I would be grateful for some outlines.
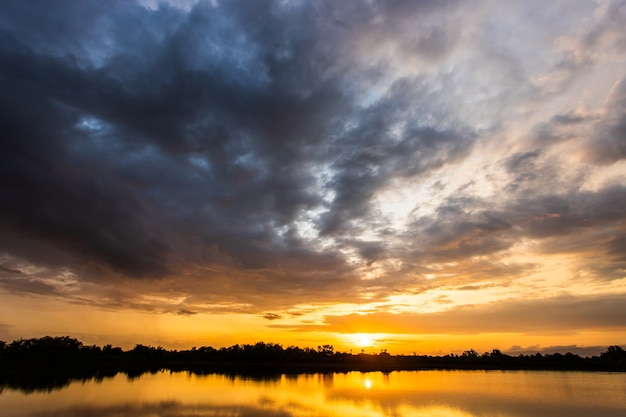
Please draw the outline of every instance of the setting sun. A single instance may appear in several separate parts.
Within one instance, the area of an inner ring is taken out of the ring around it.
[[[373,346],[375,344],[376,340],[371,334],[363,333],[359,333],[352,335],[352,343],[356,344],[357,346],[362,348],[369,347]]]

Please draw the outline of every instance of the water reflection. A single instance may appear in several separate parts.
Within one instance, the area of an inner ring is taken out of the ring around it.
[[[321,416],[398,417],[410,416],[467,417],[490,416],[508,417],[579,416],[597,415],[623,417],[626,412],[626,374],[570,372],[432,371],[350,373],[284,375],[266,378],[244,376],[162,371],[139,376],[123,374],[73,382],[61,389],[47,392],[17,390],[7,386],[0,393],[0,408],[4,417],[99,416],[103,417],[144,416],[184,417],[188,416],[289,417]]]

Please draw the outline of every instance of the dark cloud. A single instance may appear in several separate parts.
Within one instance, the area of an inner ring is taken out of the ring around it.
[[[570,108],[542,114],[527,142],[497,150],[493,164],[455,175],[455,169],[488,149],[507,137],[505,115],[516,113],[503,102],[526,99],[531,81],[514,50],[504,53],[500,44],[472,45],[476,36],[487,43],[494,20],[479,35],[463,28],[478,18],[456,1],[331,2],[201,1],[187,9],[164,4],[153,9],[125,1],[55,1],[27,4],[8,2],[0,5],[0,137],[0,250],[13,261],[3,264],[1,286],[10,292],[59,293],[60,287],[44,278],[69,270],[78,282],[97,283],[100,305],[172,311],[164,306],[142,304],[134,290],[184,298],[179,314],[204,310],[194,306],[213,302],[217,310],[227,303],[236,311],[275,311],[302,302],[363,301],[362,294],[380,298],[406,289],[421,288],[423,276],[446,272],[457,277],[443,283],[469,289],[480,276],[496,279],[502,287],[537,265],[502,260],[522,239],[536,239],[547,253],[579,253],[596,246],[601,253],[585,267],[615,279],[623,269],[623,239],[617,227],[622,224],[626,193],[621,185],[602,185],[590,192],[560,174],[566,170],[551,149],[572,138],[587,144],[584,155],[598,165],[613,163],[623,158],[624,82],[615,87],[603,111],[589,115]],[[401,184],[428,188],[428,195],[406,196],[416,208],[402,226],[381,208],[385,193]],[[571,52],[573,60],[561,62],[571,77],[591,60]],[[15,274],[17,263],[44,268],[46,272]],[[489,198],[475,192],[482,180],[497,189]],[[587,42],[600,45],[611,31],[590,35]],[[579,126],[594,130],[591,138],[573,134]],[[496,74],[514,74],[514,82],[498,79]],[[361,279],[377,267],[377,277]],[[480,79],[483,63],[489,82]]]
[[[436,129],[408,125],[398,138],[392,137],[389,130],[395,119],[410,119],[411,114],[394,114],[397,112],[404,113],[408,103],[404,103],[406,91],[414,91],[408,86],[398,86],[397,94],[378,104],[364,115],[363,123],[353,132],[349,132],[345,139],[347,147],[339,155],[334,166],[337,173],[330,183],[332,190],[336,195],[327,212],[322,216],[321,235],[330,235],[353,230],[354,225],[349,222],[360,221],[371,211],[371,201],[375,193],[386,185],[395,177],[413,177],[457,161],[468,153],[474,138],[471,132],[440,131]]]
[[[588,144],[588,156],[594,162],[600,164],[610,164],[626,158],[626,79],[623,79],[615,85],[607,101],[606,108],[606,113],[600,122],[596,126],[596,133]]]
[[[20,274],[23,272],[17,269],[8,268],[3,266],[0,266],[0,272],[12,274]]]
[[[156,11],[121,2],[74,4],[58,1],[33,10],[17,4],[3,5],[0,51],[2,94],[1,138],[2,220],[6,233],[1,245],[8,253],[35,262],[46,262],[69,263],[84,275],[106,277],[106,270],[130,277],[162,278],[179,274],[182,266],[208,261],[246,270],[274,269],[298,261],[315,271],[306,281],[323,285],[326,270],[341,268],[342,255],[310,248],[298,222],[303,218],[323,236],[342,234],[371,221],[371,197],[395,177],[412,177],[457,160],[468,151],[475,135],[462,126],[446,128],[407,124],[397,138],[391,133],[392,124],[409,119],[419,109],[411,106],[414,94],[429,95],[419,80],[401,82],[370,108],[360,108],[351,92],[341,86],[360,73],[345,74],[339,71],[347,65],[340,36],[346,29],[324,19],[329,12],[360,31],[359,22],[341,7],[305,3],[288,7],[272,2],[211,4],[201,1],[188,12],[162,5]],[[398,10],[432,10],[436,5],[397,4],[374,10],[361,7],[360,18],[386,12],[392,21],[404,16]],[[372,260],[383,252],[381,243],[355,244],[364,258]],[[424,39],[432,56],[445,35],[435,30]],[[36,245],[55,249],[44,257],[30,250]],[[297,271],[284,280],[300,281]]]
[[[20,279],[0,278],[0,284],[6,291],[27,294],[53,295],[58,294],[58,292],[55,286],[37,279]]]
[[[586,116],[574,113],[566,113],[564,114],[558,114],[554,116],[549,120],[552,122],[561,125],[573,125],[581,123],[589,119]]]
[[[524,265],[501,262],[519,242],[529,239],[536,240],[536,253],[549,254],[589,254],[592,249],[596,252],[595,257],[581,256],[580,261],[586,264],[577,266],[594,272],[599,280],[618,279],[624,275],[622,232],[618,225],[625,220],[622,208],[626,203],[626,189],[618,185],[608,185],[595,191],[559,188],[551,181],[560,182],[559,178],[539,176],[545,163],[537,151],[513,154],[503,163],[512,179],[505,188],[509,191],[505,200],[484,199],[474,196],[467,190],[456,196],[446,198],[433,215],[420,216],[411,223],[400,247],[396,245],[395,254],[405,259],[420,259],[422,267],[417,274],[423,276],[437,272],[466,278],[465,282],[456,282],[456,285],[469,285],[481,275],[506,282],[511,278],[537,269],[531,261]],[[477,263],[478,256],[484,257]]]
[[[3,105],[3,176],[7,181],[2,215],[21,238],[46,240],[53,245],[61,245],[82,258],[90,259],[132,276],[160,276],[170,274],[166,262],[172,231],[171,219],[189,214],[193,223],[203,222],[207,235],[219,234],[218,225],[232,229],[227,234],[244,247],[254,229],[270,234],[255,236],[260,241],[272,238],[272,227],[288,223],[300,209],[312,206],[314,199],[306,193],[307,173],[300,173],[293,129],[307,128],[297,121],[307,113],[314,113],[319,91],[310,100],[298,100],[278,78],[274,91],[254,92],[256,72],[248,74],[249,66],[241,62],[242,74],[237,82],[231,79],[233,71],[233,56],[193,50],[205,35],[227,37],[238,32],[251,16],[242,9],[231,10],[233,22],[215,30],[212,20],[218,18],[207,4],[198,5],[169,38],[156,39],[145,23],[138,28],[139,35],[125,31],[123,26],[110,28],[132,47],[101,51],[112,55],[99,67],[80,68],[73,59],[33,50],[36,45],[22,45],[8,33],[2,49],[3,77],[6,94]],[[149,11],[138,9],[127,13],[142,21],[181,19],[168,10]],[[197,68],[174,55],[181,53],[206,59],[206,68]],[[93,12],[102,20],[118,8],[102,9],[94,4]],[[55,3],[48,10],[54,20],[63,10],[63,6]],[[245,42],[239,46],[242,54],[255,47]],[[69,25],[83,16],[68,15]],[[69,39],[57,39],[59,49]],[[147,56],[157,48],[157,57]],[[114,20],[114,26],[125,22]]]
[[[181,309],[177,311],[176,314],[182,316],[189,316],[194,315],[199,313],[185,309]]]
[[[514,154],[508,158],[505,164],[506,169],[510,172],[515,172],[519,170],[536,158],[540,155],[540,151],[534,151]]]
[[[542,153],[545,159],[549,154],[550,148],[569,142],[572,150],[578,145],[578,141],[586,141],[595,129],[595,125],[601,120],[600,115],[595,113],[591,114],[582,113],[574,111],[564,113],[560,113],[553,116],[548,120],[539,124],[529,131],[529,136],[525,139],[527,146],[534,150],[523,152],[518,152],[519,155],[538,153],[538,160]]]
[[[521,204],[511,209],[516,209],[518,216],[524,216],[524,219],[517,219],[516,224],[523,225],[523,230],[526,235],[537,237],[542,237],[560,235],[569,235],[582,230],[592,228],[596,229],[622,220],[624,216],[620,208],[626,201],[626,188],[621,186],[611,186],[597,191],[581,191],[570,194],[559,195],[559,194],[545,195],[518,202]]]
[[[413,224],[414,235],[421,238],[411,243],[414,249],[432,261],[456,260],[477,255],[487,255],[507,249],[513,244],[511,232],[513,227],[508,218],[508,213],[493,211],[484,206],[489,202],[473,201],[456,197],[448,200],[446,204],[439,206],[435,216],[418,218]]]

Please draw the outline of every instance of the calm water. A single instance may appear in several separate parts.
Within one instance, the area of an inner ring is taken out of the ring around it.
[[[356,372],[332,374],[305,374],[260,380],[220,375],[197,375],[184,372],[172,373],[165,371],[131,379],[122,374],[99,381],[74,382],[60,389],[27,393],[5,387],[0,393],[0,414],[4,417],[24,416],[117,417],[129,416],[146,417],[190,417],[194,416],[229,417],[284,417],[319,416],[363,417],[394,416],[446,417],[589,416],[626,416],[626,374],[572,372],[474,371],[410,371],[385,374],[378,372],[364,373]]]

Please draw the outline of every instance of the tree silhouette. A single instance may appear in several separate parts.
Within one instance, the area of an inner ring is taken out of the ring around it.
[[[621,347],[617,345],[613,345],[608,347],[606,352],[603,352],[600,356],[602,359],[606,359],[614,361],[626,361],[626,351]]]
[[[332,345],[326,344],[327,345],[319,346],[318,345],[317,350],[320,355],[321,356],[325,357],[332,356],[334,353],[334,348]]]
[[[379,355],[362,353],[357,354],[337,352],[330,343],[313,349],[291,346],[284,348],[279,344],[262,342],[224,347],[218,349],[208,346],[179,351],[139,344],[127,351],[109,344],[103,347],[88,345],[68,336],[56,337],[45,336],[41,338],[16,340],[10,343],[0,341],[0,386],[3,372],[16,372],[51,369],[57,372],[69,370],[95,372],[101,375],[114,374],[119,371],[140,373],[144,370],[168,368],[173,369],[199,367],[204,369],[237,370],[246,369],[304,371],[435,369],[533,369],[626,371],[626,351],[619,345],[609,346],[606,351],[597,356],[583,358],[570,352],[562,353],[509,356],[496,349],[481,355],[474,349],[466,350],[460,355],[451,354],[444,356],[392,355],[383,349]]]
[[[480,356],[478,352],[473,349],[469,349],[471,350],[467,350],[462,353],[461,358],[466,359],[476,359],[480,358]]]

